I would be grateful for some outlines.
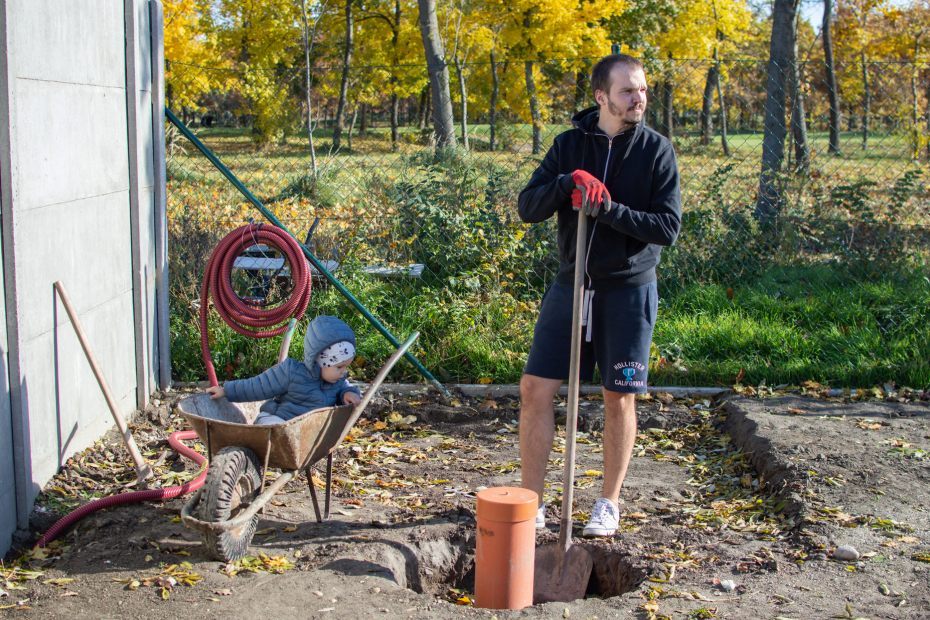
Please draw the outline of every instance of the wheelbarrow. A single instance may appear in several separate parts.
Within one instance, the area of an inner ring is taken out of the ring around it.
[[[331,495],[333,454],[373,397],[390,370],[419,336],[415,331],[391,356],[380,370],[358,404],[321,408],[303,414],[285,422],[271,425],[252,425],[262,402],[232,403],[225,399],[211,400],[208,394],[198,394],[179,401],[178,408],[207,448],[209,467],[205,483],[182,508],[181,519],[186,526],[201,532],[202,542],[211,556],[222,561],[233,561],[245,556],[258,522],[259,511],[285,485],[302,471],[306,472],[317,522],[328,519]],[[325,505],[322,516],[309,468],[326,457]],[[269,467],[284,470],[266,489],[265,482]]]

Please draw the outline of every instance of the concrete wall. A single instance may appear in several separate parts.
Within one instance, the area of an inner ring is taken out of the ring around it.
[[[18,524],[25,527],[37,493],[70,455],[90,445],[114,423],[53,284],[60,279],[67,288],[112,389],[124,414],[145,403],[156,379],[154,262],[153,155],[148,0],[0,0],[0,182],[2,186],[4,279],[7,357]],[[6,549],[6,517],[0,515],[0,554]],[[0,418],[0,451],[3,455],[4,425]],[[0,478],[0,498],[5,480]]]
[[[13,455],[12,415],[8,382],[8,367],[7,334],[5,321],[0,321],[0,389],[0,438],[0,557],[5,553],[16,525],[16,496],[15,475]],[[0,309],[5,314],[5,293],[0,289]],[[4,206],[0,200],[0,213],[4,212]],[[0,261],[0,275],[2,275],[2,261]]]

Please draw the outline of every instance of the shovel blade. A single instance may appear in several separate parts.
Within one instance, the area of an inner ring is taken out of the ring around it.
[[[537,548],[535,557],[533,605],[548,602],[570,602],[584,597],[593,567],[593,561],[588,551],[582,547],[572,545],[565,554],[560,566],[559,561],[559,549],[557,544],[549,544]]]

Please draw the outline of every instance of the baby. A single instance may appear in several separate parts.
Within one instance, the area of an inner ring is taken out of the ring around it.
[[[345,380],[346,370],[355,355],[355,335],[349,326],[338,318],[319,315],[308,324],[304,342],[304,362],[288,358],[259,375],[250,379],[226,381],[224,385],[206,388],[212,399],[226,398],[232,402],[265,401],[254,423],[263,425],[281,423],[318,408],[346,404],[357,404],[361,399],[360,391]]]

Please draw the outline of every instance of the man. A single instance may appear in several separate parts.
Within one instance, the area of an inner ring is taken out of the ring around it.
[[[557,214],[560,267],[556,280],[543,297],[521,386],[520,446],[523,487],[535,491],[541,499],[536,525],[545,528],[542,498],[548,455],[554,439],[553,398],[569,373],[575,260],[585,260],[585,332],[582,339],[581,380],[592,381],[595,362],[601,374],[605,411],[603,488],[584,530],[584,536],[614,536],[619,521],[618,497],[631,458],[636,433],[635,394],[646,392],[649,351],[657,310],[656,266],[660,261],[661,247],[673,244],[680,230],[681,214],[678,168],[671,142],[642,123],[646,102],[647,82],[641,62],[630,56],[618,54],[603,58],[592,68],[591,83],[597,105],[582,111],[573,118],[573,128],[559,135],[519,197],[518,212],[524,222],[541,222]],[[575,257],[577,217],[589,216],[587,256]]]

